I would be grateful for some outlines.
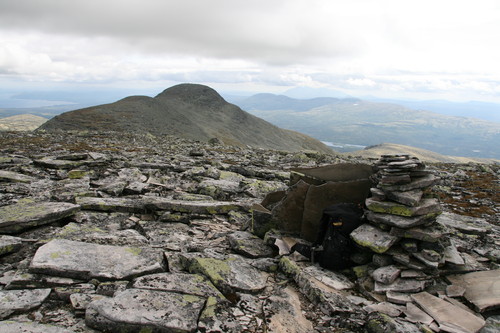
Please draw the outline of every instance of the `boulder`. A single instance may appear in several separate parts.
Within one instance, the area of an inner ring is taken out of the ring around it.
[[[387,232],[379,229],[369,224],[363,224],[353,231],[349,236],[359,245],[371,249],[372,251],[380,254],[385,252],[391,248],[399,239],[399,237],[391,235]]]
[[[98,330],[108,332],[177,332],[196,332],[198,319],[207,299],[197,296],[164,291],[139,289],[128,289],[111,298],[107,298],[95,301],[88,305],[85,317],[86,325]]]
[[[203,276],[198,274],[180,273],[157,273],[155,274],[146,275],[135,279],[133,283],[133,288],[166,291],[175,292],[185,294],[194,295],[202,297],[207,297],[211,296],[220,299],[226,299],[213,284]]]
[[[51,291],[50,287],[49,289],[42,289],[20,290],[0,290],[0,319],[3,319],[15,313],[25,312],[37,307],[41,305],[48,297]]]
[[[62,202],[34,202],[27,200],[11,205],[0,207],[0,233],[5,233],[9,234],[14,233],[19,233],[25,229],[57,221],[73,215],[80,209],[80,206],[74,204]]]
[[[220,290],[225,294],[229,294],[240,291],[243,292],[255,293],[261,291],[266,287],[267,275],[250,265],[247,260],[237,255],[230,255],[226,260],[220,259],[196,257],[189,259],[187,267],[189,272],[203,274]]]
[[[237,231],[228,235],[228,239],[231,247],[235,252],[249,258],[253,258],[272,257],[275,251],[260,238],[248,232],[242,231]]]
[[[441,212],[441,208],[438,199],[425,199],[421,200],[418,206],[412,206],[412,207],[393,202],[387,201],[377,201],[371,198],[367,198],[365,202],[367,208],[372,211],[378,213],[389,214],[408,217],[425,215],[430,214],[437,214]]]
[[[35,178],[19,173],[10,171],[0,170],[0,181],[14,182],[25,183],[30,183],[35,180]]]
[[[448,276],[447,279],[455,285],[465,288],[465,292],[464,297],[471,303],[472,303],[479,312],[483,312],[500,308],[500,269],[495,270],[475,272],[459,275]]]
[[[453,332],[460,332],[469,333],[478,332],[485,324],[485,320],[475,315],[470,312],[426,292],[422,292],[411,296],[416,303],[439,324],[439,328],[444,331]]]
[[[38,249],[30,265],[30,272],[39,273],[65,277],[71,277],[81,279],[113,279],[117,280],[130,278],[142,275],[164,271],[164,259],[161,251],[149,248],[133,247],[126,247],[94,244],[60,239],[56,239],[49,242]]]
[[[22,238],[4,235],[0,235],[0,256],[5,254],[12,253],[17,251],[21,248],[22,244]]]

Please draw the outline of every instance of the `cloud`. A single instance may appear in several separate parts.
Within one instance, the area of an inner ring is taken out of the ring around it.
[[[497,64],[500,57],[500,3],[496,0],[483,0],[478,2],[443,0],[402,1],[398,0],[251,0],[68,0],[1,0],[0,5],[0,77],[5,78],[21,78],[34,81],[79,82],[190,82],[271,86],[322,86],[362,93],[452,91],[462,94],[467,91],[499,95],[500,68]]]
[[[40,0],[30,2],[14,0],[5,0],[0,3],[0,25],[5,29],[33,30],[53,34],[79,36],[90,38],[109,37],[119,42],[122,48],[142,53],[189,55],[230,59],[241,58],[263,63],[277,65],[288,65],[293,63],[313,61],[318,58],[344,56],[356,51],[360,43],[351,34],[347,39],[344,28],[353,28],[356,23],[352,22],[350,27],[341,24],[339,15],[330,16],[331,11],[325,11],[324,1],[310,2],[290,0],[262,1],[222,0],[207,1],[203,0],[119,0],[102,1],[98,0],[74,1]]]

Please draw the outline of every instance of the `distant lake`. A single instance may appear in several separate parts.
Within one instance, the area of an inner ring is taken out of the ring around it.
[[[367,147],[363,145],[350,144],[344,143],[337,143],[325,141],[321,142],[338,152],[348,152],[360,150],[361,150]]]

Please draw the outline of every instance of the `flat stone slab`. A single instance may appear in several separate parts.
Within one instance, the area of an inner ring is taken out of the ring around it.
[[[406,229],[425,224],[432,218],[435,217],[435,214],[431,214],[411,217],[407,217],[389,214],[379,213],[367,210],[366,213],[366,218],[370,221],[375,223],[379,223],[403,229]]]
[[[485,235],[491,231],[492,227],[485,219],[466,216],[452,213],[448,212],[444,212],[435,220],[442,225],[456,229],[463,233],[469,234],[480,235]]]
[[[421,200],[418,206],[408,206],[394,202],[388,201],[378,201],[371,198],[365,200],[366,207],[372,211],[378,213],[390,214],[394,215],[410,217],[431,214],[436,214],[441,212],[441,207],[437,199],[425,199]]]
[[[475,306],[478,311],[483,312],[489,310],[500,308],[500,269],[495,270],[475,272],[459,275],[447,276],[447,279],[454,285],[465,287],[465,292],[464,297]]]
[[[35,178],[18,173],[9,171],[1,170],[0,171],[0,181],[14,182],[27,183],[31,183],[31,182],[36,180]]]
[[[306,274],[310,275],[327,286],[332,288],[336,290],[347,290],[352,289],[356,286],[349,279],[342,274],[327,270],[315,265],[311,265],[303,269],[302,272]]]
[[[375,284],[374,291],[377,293],[385,293],[391,291],[391,292],[410,293],[419,292],[425,289],[425,281],[418,280],[412,279],[405,279],[397,278],[393,283],[389,284],[383,284],[376,281]]]
[[[273,249],[268,245],[260,238],[256,236],[251,233],[243,231],[237,231],[227,236],[231,247],[235,252],[249,258],[253,258],[272,257],[274,253]]]
[[[74,204],[62,202],[38,202],[24,201],[16,204],[0,207],[0,233],[18,233],[25,229],[49,223],[54,222],[73,215],[80,209],[80,206]]]
[[[426,292],[422,292],[411,296],[414,301],[439,324],[439,328],[444,331],[451,332],[461,332],[465,333],[470,332],[477,332],[485,325],[485,321],[470,312],[432,295]]]
[[[221,299],[226,299],[215,286],[205,277],[199,274],[179,273],[158,273],[149,275],[142,276],[134,280],[133,284],[133,288],[176,292],[204,297],[212,296]]]
[[[391,228],[390,234],[397,237],[407,238],[419,240],[433,243],[438,242],[440,238],[444,235],[443,231],[434,226],[426,227],[417,226],[419,227],[414,227],[407,229],[402,229],[394,227]]]
[[[0,321],[0,332],[5,333],[21,333],[19,332],[28,333],[74,333],[75,331],[67,328],[55,326],[54,325],[42,324],[35,322],[27,322],[5,321]]]
[[[333,316],[339,313],[353,313],[362,310],[349,299],[347,290],[353,285],[342,276],[334,273],[335,277],[322,273],[322,270],[304,269],[289,257],[283,255],[279,264],[282,271],[287,275],[292,277],[297,284],[300,290],[312,303],[320,306],[323,312]]]
[[[400,274],[401,270],[394,265],[389,265],[391,266],[386,266],[378,268],[374,271],[373,270],[372,276],[375,281],[385,284],[389,284],[393,283]]]
[[[84,165],[93,166],[103,163],[98,161],[93,160],[81,159],[82,160],[76,159],[59,159],[51,157],[47,157],[38,160],[34,160],[35,165],[36,165],[51,169],[75,169]]]
[[[210,258],[205,258],[197,257],[190,259],[188,268],[189,272],[203,274],[224,294],[231,293],[238,291],[253,293],[259,292],[266,287],[267,275],[250,265],[247,260],[237,255],[231,255],[225,260]]]
[[[389,199],[402,204],[409,206],[417,206],[421,200],[422,199],[423,191],[419,189],[415,189],[417,190],[412,190],[403,192],[393,191],[389,191],[385,193],[386,195]]]
[[[423,189],[434,185],[441,179],[431,174],[430,174],[423,177],[416,178],[411,182],[407,184],[395,185],[378,185],[385,191],[401,191],[399,192],[409,191],[417,189]]]
[[[30,265],[30,272],[81,279],[113,279],[117,280],[131,278],[147,274],[155,273],[164,271],[163,255],[161,251],[148,248],[115,246],[94,244],[60,239],[56,239],[49,242],[38,249]]]
[[[198,319],[207,299],[197,296],[163,291],[139,289],[128,289],[111,298],[94,301],[88,305],[85,318],[86,325],[98,330],[108,332],[196,332]]]
[[[144,212],[145,207],[143,201],[139,199],[123,198],[107,198],[85,197],[78,197],[74,199],[78,205],[80,205],[83,210],[91,210],[109,212],[135,212],[140,213]]]
[[[399,237],[390,235],[389,233],[381,230],[369,224],[363,224],[353,231],[350,236],[357,244],[361,246],[366,247],[377,253],[383,253],[390,249],[390,247],[396,243],[399,239]]]
[[[38,289],[16,290],[0,290],[0,319],[3,319],[14,313],[25,312],[35,308],[41,305],[48,297],[52,289],[48,288],[49,289]]]
[[[107,198],[85,197],[80,197],[76,198],[77,204],[81,205],[82,209],[111,212],[115,211],[126,212],[131,212],[142,213],[145,209],[154,210],[165,210],[185,213],[202,214],[226,214],[232,211],[246,210],[244,206],[237,202],[213,201],[195,201],[175,200],[166,198],[144,197],[138,198]]]
[[[22,238],[4,235],[0,235],[0,256],[3,255],[10,253],[16,252],[21,248],[22,244]]]
[[[237,202],[223,201],[194,201],[172,200],[165,198],[148,198],[144,197],[146,208],[154,210],[165,210],[188,213],[199,214],[226,214],[232,211],[237,211],[246,210],[246,208],[241,204]]]

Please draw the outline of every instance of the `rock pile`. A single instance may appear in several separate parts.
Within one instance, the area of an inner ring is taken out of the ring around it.
[[[353,268],[358,277],[365,278],[362,284],[364,292],[381,301],[378,305],[371,305],[366,308],[369,312],[376,311],[393,316],[404,313],[409,320],[429,325],[433,329],[440,329],[449,332],[461,331],[476,332],[484,325],[483,319],[464,311],[462,307],[429,294],[426,290],[436,287],[436,279],[452,272],[465,272],[477,270],[479,266],[466,262],[467,255],[460,254],[449,234],[449,220],[460,220],[460,216],[453,216],[446,213],[441,216],[442,210],[438,199],[426,197],[433,185],[437,184],[439,179],[431,171],[425,170],[425,165],[416,158],[405,155],[383,155],[375,164],[378,171],[375,175],[377,186],[371,189],[371,197],[367,198],[365,215],[367,222],[352,232],[351,237],[358,245],[372,251],[371,261],[366,265]],[[445,298],[464,296],[463,283],[449,286],[437,294]],[[448,281],[457,281],[456,277],[448,277]],[[450,325],[451,318],[455,318],[454,324]],[[439,324],[439,328],[433,323],[433,319]]]
[[[416,158],[411,158],[407,155],[384,155],[376,164],[378,171],[376,175],[378,179],[377,187],[371,189],[371,197],[366,199],[366,217],[369,223],[362,225],[351,234],[352,239],[358,244],[369,248],[374,252],[380,255],[386,254],[387,258],[404,265],[410,269],[424,270],[429,267],[435,269],[444,262],[443,249],[439,247],[439,241],[443,234],[436,226],[436,217],[442,212],[438,199],[424,197],[424,192],[440,180],[429,171],[425,170],[425,165]]]
[[[484,220],[443,212],[432,225],[412,226],[409,230],[421,227],[439,227],[465,264],[453,266],[448,260],[437,271],[401,248],[422,270],[409,268],[396,261],[397,255],[387,255],[406,242],[404,237],[382,254],[371,252],[365,265],[341,272],[327,271],[309,262],[278,254],[278,249],[251,233],[251,208],[272,191],[288,189],[292,168],[323,167],[341,162],[360,163],[314,152],[296,153],[224,146],[215,141],[206,144],[176,138],[101,132],[76,132],[72,133],[0,133],[0,332],[138,332],[330,332],[342,329],[354,332],[415,332],[437,326],[446,331],[458,326],[462,332],[474,332],[485,323],[475,319],[478,313],[485,314],[500,305],[498,285],[500,232],[499,227]],[[421,293],[374,290],[375,285],[395,287],[395,283],[387,283],[395,276],[403,287],[407,281],[420,281],[424,289]],[[426,240],[417,240],[417,251],[438,251]],[[393,226],[382,231],[383,223],[370,221],[367,225],[389,235]],[[447,304],[453,303],[476,313],[465,314]],[[424,170],[411,170],[409,174],[425,179]],[[488,315],[486,326],[493,327],[498,317]],[[451,309],[458,315],[442,316]],[[423,206],[422,199],[412,208]]]

